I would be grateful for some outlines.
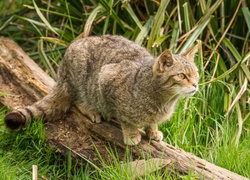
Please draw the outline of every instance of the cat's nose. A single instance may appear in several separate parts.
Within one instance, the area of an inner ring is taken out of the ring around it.
[[[197,83],[193,83],[193,87],[197,88],[198,86],[198,84]]]

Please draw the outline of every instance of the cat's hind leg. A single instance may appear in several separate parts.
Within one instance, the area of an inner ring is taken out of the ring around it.
[[[133,145],[137,145],[141,140],[141,135],[137,127],[128,123],[122,122],[121,125],[123,134],[124,142],[125,144],[133,146]]]
[[[158,130],[158,124],[152,124],[145,126],[145,130],[146,134],[148,137],[149,138],[153,140],[160,141],[164,140],[163,139],[163,134],[162,132]]]

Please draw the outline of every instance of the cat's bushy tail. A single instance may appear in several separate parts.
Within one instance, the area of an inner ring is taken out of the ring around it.
[[[63,115],[70,107],[72,103],[73,99],[71,95],[68,84],[64,81],[63,83],[58,82],[49,94],[48,93],[45,97],[31,105],[23,108],[19,108],[14,110],[5,116],[4,121],[6,126],[10,129],[15,131],[20,130],[20,129],[28,124],[32,118],[41,118],[45,121],[52,121],[58,119],[63,116]]]

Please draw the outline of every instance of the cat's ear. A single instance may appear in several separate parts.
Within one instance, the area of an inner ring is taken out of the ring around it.
[[[195,46],[183,53],[181,55],[185,57],[186,60],[190,61],[194,61],[194,57],[195,55],[198,51],[198,44],[195,45]]]
[[[175,60],[170,50],[166,49],[168,50],[166,50],[160,54],[160,55],[156,60],[154,64],[153,71],[159,73],[163,73],[167,68],[172,66]]]

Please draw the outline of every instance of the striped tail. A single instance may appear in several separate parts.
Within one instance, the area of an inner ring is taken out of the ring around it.
[[[13,110],[13,111],[6,115],[4,119],[4,122],[7,128],[14,131],[18,131],[19,130],[25,126],[30,122],[32,118],[41,118],[45,121],[51,121],[56,120],[62,117],[64,113],[66,113],[69,108],[71,107],[73,100],[73,99],[70,92],[68,84],[65,82],[61,83],[57,83],[57,84],[50,93],[40,100],[30,106]]]

